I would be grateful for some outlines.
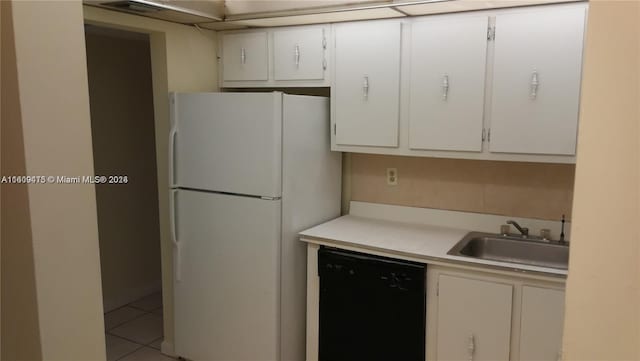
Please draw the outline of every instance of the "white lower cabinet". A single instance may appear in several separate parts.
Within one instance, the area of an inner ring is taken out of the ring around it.
[[[463,270],[439,266],[429,266],[427,273],[427,360],[448,361],[556,361],[561,359],[561,349],[564,314],[564,279],[542,276],[535,278],[524,276]]]
[[[562,335],[564,316],[564,290],[526,286],[522,287],[522,307],[521,311],[520,346],[519,361],[552,361],[561,360]]]
[[[437,350],[437,360],[508,360],[511,329],[512,299],[513,285],[496,283],[446,275],[441,275],[438,279]]]

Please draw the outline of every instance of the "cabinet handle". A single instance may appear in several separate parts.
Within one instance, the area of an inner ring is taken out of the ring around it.
[[[322,32],[322,45],[323,49],[326,49],[327,47],[327,42],[325,33],[325,29],[323,27]]]
[[[531,77],[530,91],[530,95],[531,99],[536,99],[539,85],[539,79],[537,70],[534,69],[534,70]]]
[[[473,361],[475,350],[475,337],[472,333],[469,337],[468,352],[469,357],[468,359],[469,361]]]
[[[294,50],[294,54],[295,64],[297,68],[299,68],[300,60],[300,51],[299,46],[300,45],[296,44]]]
[[[445,74],[443,75],[442,84],[442,98],[445,102],[446,101],[448,97],[449,85],[449,78],[447,74]]]
[[[244,65],[246,62],[246,51],[244,47],[242,48],[241,49],[241,63]]]
[[[368,100],[369,90],[370,85],[369,84],[369,77],[365,75],[363,79],[363,96],[365,100]]]

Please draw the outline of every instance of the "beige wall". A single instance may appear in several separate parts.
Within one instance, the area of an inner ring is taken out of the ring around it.
[[[3,336],[0,340],[1,349],[0,360],[38,360],[43,358],[40,345],[38,309],[37,305],[35,275],[27,185],[1,185],[1,217],[0,222],[3,226],[1,230],[1,277],[0,304],[2,317],[0,330]],[[1,24],[1,40],[2,44],[1,69],[2,87],[0,92],[1,114],[1,175],[25,174],[26,170],[17,71],[10,2],[1,2],[2,13]]]
[[[26,186],[2,186],[2,194],[2,248],[2,314],[2,358],[6,360],[105,360],[96,212],[94,187],[89,185],[31,184]],[[4,32],[10,28],[15,42],[15,49],[3,48],[3,73],[11,78],[7,85],[14,91],[8,94],[3,82],[2,135],[2,171],[33,175],[93,175],[85,50],[82,31],[82,8],[80,2],[46,2],[20,1],[12,2],[11,7],[3,0],[3,44],[9,35]],[[6,19],[11,19],[12,24],[6,25]]]
[[[553,220],[559,220],[564,213],[570,221],[574,176],[574,165],[487,161],[390,156],[359,154],[350,154],[350,172],[344,179],[350,179],[351,200],[420,207],[453,210]],[[386,168],[398,168],[398,186],[389,186],[386,182]]]
[[[635,1],[592,1],[589,12],[581,104],[581,112],[572,233],[575,241],[571,250],[567,288],[564,346],[566,360],[640,360],[640,234],[638,229],[640,192],[639,161],[640,140],[639,123],[640,110],[638,106],[640,79],[640,3]]]
[[[85,36],[87,53],[94,162],[95,172],[100,175],[126,175],[129,181],[125,184],[107,184],[96,187],[103,300],[105,311],[119,307],[159,289],[161,283],[160,242],[158,211],[158,198],[154,127],[153,100],[149,41],[146,35],[128,32],[111,31],[89,26]]]
[[[1,270],[2,269],[1,264],[2,264],[1,259],[2,259],[1,254],[2,237],[1,226],[2,222],[1,217],[2,214],[0,205],[0,295],[1,295],[2,283]],[[1,300],[1,296],[0,297],[0,360],[2,357],[2,349],[1,345],[2,336],[1,327],[2,322],[1,313],[2,315],[1,308],[2,303]],[[0,168],[1,166],[1,153],[2,155],[1,148],[1,124],[0,127]],[[1,29],[2,17],[2,6],[0,3],[0,27]],[[2,49],[2,35],[0,35],[0,49]],[[0,84],[2,84],[2,71],[0,70],[0,80]],[[2,100],[0,100],[0,119],[2,119],[1,112],[1,108]],[[0,69],[2,64],[2,56],[0,56]],[[1,205],[1,193],[2,193],[0,189],[0,203]],[[0,34],[4,33],[4,30],[0,30]],[[0,90],[0,97],[4,91]],[[1,53],[6,53],[3,49]]]
[[[173,325],[172,248],[169,235],[168,188],[168,157],[169,111],[168,92],[173,91],[217,91],[217,40],[215,32],[203,30],[199,31],[195,28],[157,20],[109,11],[84,5],[84,18],[87,23],[141,32],[149,34],[150,38],[154,101],[156,154],[157,160],[159,211],[162,265],[162,277],[165,336],[166,347],[172,348],[173,338]]]

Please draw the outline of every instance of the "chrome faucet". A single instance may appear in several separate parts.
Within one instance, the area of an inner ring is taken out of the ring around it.
[[[509,220],[505,223],[513,225],[522,235],[523,239],[524,238],[528,237],[529,233],[529,229],[526,227],[521,227],[516,221],[512,220]]]

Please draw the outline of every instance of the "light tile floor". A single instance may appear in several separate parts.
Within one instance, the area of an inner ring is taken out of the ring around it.
[[[163,333],[162,298],[160,293],[155,293],[105,314],[105,324],[107,359],[109,361],[173,361],[174,359],[160,353],[160,345],[162,341]]]

